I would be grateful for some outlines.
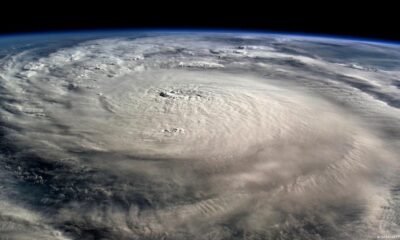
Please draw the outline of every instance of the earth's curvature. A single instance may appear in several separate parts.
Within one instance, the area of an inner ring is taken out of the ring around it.
[[[10,36],[0,40],[0,239],[145,239],[185,240],[228,239],[374,239],[400,236],[400,45],[367,41],[277,34],[204,32],[133,32],[97,32]]]

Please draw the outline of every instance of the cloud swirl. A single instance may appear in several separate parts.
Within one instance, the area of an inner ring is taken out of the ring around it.
[[[399,105],[400,50],[398,46],[326,39],[250,34],[164,34],[140,34],[133,37],[106,37],[82,40],[63,46],[34,45],[24,49],[8,50],[0,60],[1,187],[4,191],[0,195],[0,235],[7,239],[352,239],[399,233],[398,172],[400,124]]]

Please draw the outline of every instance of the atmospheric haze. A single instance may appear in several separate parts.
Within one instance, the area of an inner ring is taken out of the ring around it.
[[[242,33],[196,33],[142,32],[116,33],[96,33],[32,36],[3,39],[0,46],[0,239],[261,239],[369,239],[400,234],[400,181],[399,177],[400,117],[400,45],[300,36]]]

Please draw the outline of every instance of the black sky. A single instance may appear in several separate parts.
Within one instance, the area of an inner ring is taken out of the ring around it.
[[[18,3],[0,15],[0,33],[10,33],[96,29],[135,28],[174,28],[233,29],[271,31],[334,35],[400,41],[399,18],[396,14],[397,6],[380,5],[377,1],[373,5],[351,6],[347,4],[341,5],[337,3],[323,2],[316,6],[311,4],[284,2],[272,4],[268,1],[261,3],[243,1],[239,2],[221,3],[185,2],[179,3],[144,1],[121,4],[116,2],[100,2],[84,3],[56,2],[38,5],[36,3],[26,5]]]

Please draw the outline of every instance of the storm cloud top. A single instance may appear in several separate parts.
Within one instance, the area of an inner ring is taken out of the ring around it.
[[[9,239],[353,239],[400,234],[399,196],[400,84],[400,47],[359,42],[270,35],[232,34],[165,34],[161,33],[79,40],[58,45],[34,44],[27,46],[3,47],[0,63],[0,187],[0,238]]]

